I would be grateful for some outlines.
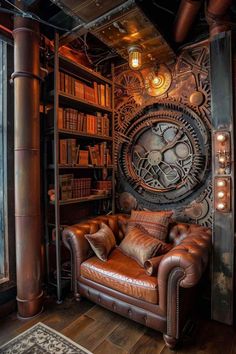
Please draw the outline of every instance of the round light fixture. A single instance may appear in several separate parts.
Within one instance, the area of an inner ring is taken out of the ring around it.
[[[218,180],[217,182],[217,186],[220,187],[225,187],[226,186],[226,182],[223,180]]]
[[[224,198],[225,194],[223,191],[219,191],[217,195],[219,199],[220,197],[220,199]]]
[[[223,203],[218,203],[217,205],[217,209],[220,210],[224,210],[225,208],[225,204]]]
[[[220,156],[219,159],[220,164],[221,163],[225,163],[226,160],[224,156]]]
[[[221,133],[217,135],[217,141],[220,142],[224,142],[226,139],[226,135],[222,133]]]

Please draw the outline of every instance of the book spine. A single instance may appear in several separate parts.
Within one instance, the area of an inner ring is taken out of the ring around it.
[[[67,164],[67,140],[65,139],[60,139],[60,152],[59,163],[62,164]]]

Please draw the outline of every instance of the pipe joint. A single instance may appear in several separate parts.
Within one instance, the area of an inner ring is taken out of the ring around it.
[[[44,81],[40,76],[36,75],[31,72],[23,71],[14,71],[16,72],[12,73],[10,83],[13,83],[15,78],[20,77],[24,77],[28,78],[35,79],[39,80],[40,82]]]

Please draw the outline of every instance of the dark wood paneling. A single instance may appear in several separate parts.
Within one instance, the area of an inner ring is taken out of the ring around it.
[[[227,324],[232,324],[233,318],[233,286],[234,264],[234,205],[233,201],[234,185],[234,172],[233,165],[231,162],[231,171],[226,175],[231,177],[232,185],[232,191],[231,200],[232,204],[231,212],[227,213],[222,213],[218,211],[214,211],[213,247],[212,268],[213,272],[212,283],[212,318]],[[231,137],[232,147],[234,142],[233,129],[233,104],[232,81],[232,64],[231,41],[231,32],[224,32],[214,37],[210,45],[211,69],[212,103],[212,117],[213,131],[224,129],[231,133]],[[213,179],[217,173],[215,164],[214,151],[213,152]],[[231,160],[234,161],[233,151],[232,153]]]

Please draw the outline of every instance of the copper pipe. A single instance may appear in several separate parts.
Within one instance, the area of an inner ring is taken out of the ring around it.
[[[40,196],[40,138],[39,115],[39,91],[40,87],[39,78],[40,73],[39,54],[39,27],[37,23],[25,18],[16,17],[14,24],[14,72],[13,76],[14,84],[15,124],[15,214],[16,236],[16,251],[17,291],[18,313],[20,317],[29,318],[41,312],[43,295],[41,284],[41,239]]]
[[[232,4],[233,0],[209,0],[208,7],[206,11],[206,18],[210,28],[210,37],[212,37],[221,32],[222,32],[226,31],[230,29],[230,25],[228,15],[228,10],[229,8]]]
[[[233,0],[209,0],[208,8],[208,12],[216,16],[223,16],[227,13],[229,8],[232,4]]]
[[[182,0],[177,14],[174,26],[174,38],[175,42],[179,43],[184,41],[188,35],[189,31],[192,26],[201,6],[201,0]]]

